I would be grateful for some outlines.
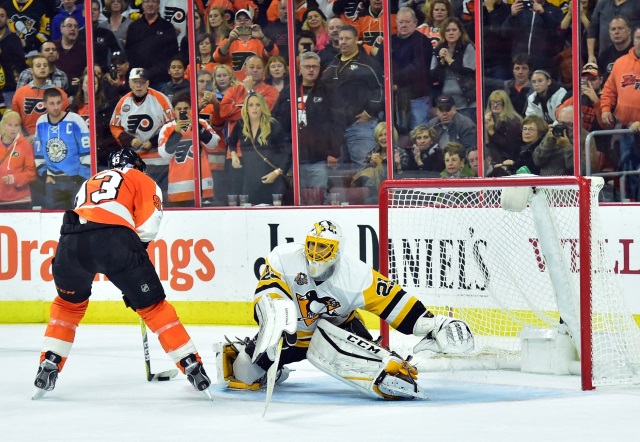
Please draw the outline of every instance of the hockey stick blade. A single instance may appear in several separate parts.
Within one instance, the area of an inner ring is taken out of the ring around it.
[[[147,380],[150,382],[155,381],[168,381],[178,375],[178,370],[176,369],[172,369],[170,370],[165,371],[155,374],[149,373]]]
[[[267,372],[267,387],[266,394],[265,405],[262,416],[263,418],[266,414],[267,410],[270,403],[273,392],[275,385],[277,374],[280,357],[283,345],[284,338],[280,337],[276,351],[275,358],[273,363],[270,367]]]

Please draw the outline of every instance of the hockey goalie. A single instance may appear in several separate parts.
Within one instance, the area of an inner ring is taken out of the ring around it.
[[[361,309],[374,313],[400,332],[423,337],[414,348],[414,353],[427,350],[444,353],[462,353],[472,351],[474,344],[473,336],[465,321],[430,313],[417,298],[406,293],[402,288],[363,262],[343,255],[344,241],[341,228],[332,221],[324,220],[316,223],[307,235],[304,244],[290,243],[278,246],[267,256],[266,263],[255,292],[254,315],[259,325],[259,333],[252,339],[215,344],[219,382],[223,379],[230,389],[260,389],[265,382],[265,373],[279,356],[276,384],[283,382],[289,375],[287,364],[307,359],[320,370],[370,396],[385,399],[409,399],[426,397],[417,384],[418,371],[410,362],[411,356],[405,358],[375,343],[356,309]]]

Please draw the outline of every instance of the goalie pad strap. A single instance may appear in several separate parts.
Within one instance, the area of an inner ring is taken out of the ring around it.
[[[403,361],[399,356],[383,348],[372,342],[337,327],[325,320],[320,320],[311,340],[307,355],[308,360],[318,369],[365,394],[375,398],[394,399],[410,399],[416,397],[424,397],[422,393],[415,382],[417,371],[407,361]]]

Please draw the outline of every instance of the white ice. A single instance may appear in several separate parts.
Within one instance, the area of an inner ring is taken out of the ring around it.
[[[140,327],[83,325],[78,328],[75,345],[54,390],[38,401],[31,400],[45,325],[0,325],[0,441],[295,441],[362,441],[393,440],[462,442],[473,441],[594,441],[637,440],[640,411],[640,386],[599,389],[583,393],[577,376],[551,376],[504,372],[421,373],[419,382],[427,391],[431,401],[386,402],[371,399],[329,377],[306,362],[293,364],[294,371],[286,382],[276,388],[266,416],[262,418],[265,392],[230,392],[216,385],[211,387],[213,402],[194,391],[183,374],[168,382],[146,382]],[[254,328],[187,326],[210,375],[214,378],[216,372],[212,344],[227,335],[243,337],[256,333]],[[149,334],[152,372],[175,368],[160,347],[155,335]]]

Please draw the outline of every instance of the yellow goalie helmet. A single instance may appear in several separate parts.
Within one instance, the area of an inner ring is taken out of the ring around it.
[[[314,224],[313,228],[308,233],[305,240],[305,252],[309,268],[309,275],[314,278],[324,275],[328,276],[327,271],[338,262],[342,249],[344,246],[342,232],[341,228],[335,223],[329,220],[323,220]]]

